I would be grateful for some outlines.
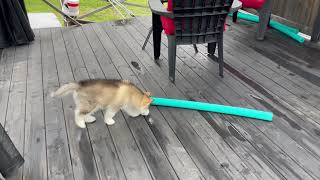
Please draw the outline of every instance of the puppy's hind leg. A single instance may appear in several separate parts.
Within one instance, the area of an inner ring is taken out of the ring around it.
[[[95,112],[94,111],[94,108],[86,106],[84,106],[80,105],[79,107],[78,105],[75,111],[75,121],[78,127],[79,126],[81,128],[86,128],[86,124],[85,124],[86,122],[91,123],[89,122],[94,122],[96,118],[92,116],[91,117],[91,113]]]
[[[85,122],[88,123],[92,123],[96,121],[96,118],[92,115],[101,108],[97,107],[95,108],[89,113],[87,115],[85,118]]]
[[[82,128],[86,128],[85,120],[86,114],[79,109],[77,108],[75,111],[75,122],[78,127]]]
[[[90,115],[95,112],[95,105],[89,103],[86,99],[81,96],[79,96],[77,92],[74,92],[73,97],[76,105],[75,116],[75,121],[78,127],[83,128],[87,127],[86,126],[85,122],[89,123],[93,122],[97,119],[94,117]]]

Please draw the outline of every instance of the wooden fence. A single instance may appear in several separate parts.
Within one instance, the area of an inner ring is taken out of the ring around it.
[[[311,34],[314,24],[316,17],[317,19],[318,11],[320,11],[320,0],[273,0],[273,5],[272,14],[276,15],[279,20],[283,21],[287,24],[294,26],[298,28],[303,32],[308,33],[306,34]]]

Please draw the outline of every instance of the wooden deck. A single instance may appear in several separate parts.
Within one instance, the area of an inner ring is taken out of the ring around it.
[[[35,30],[36,40],[29,45],[14,47],[3,50],[0,63],[0,123],[4,125],[8,133],[25,159],[25,163],[16,176],[10,179],[23,180],[66,179],[70,180],[149,179],[179,179],[183,180],[208,179],[291,179],[320,179],[320,52],[300,45],[272,30],[267,33],[267,39],[263,42],[254,41],[254,25],[242,21],[229,27],[224,37],[225,76],[222,80],[219,76],[217,63],[206,57],[206,46],[199,46],[199,53],[195,54],[191,46],[180,46],[177,51],[177,64],[176,85],[168,82],[167,49],[167,40],[163,37],[162,52],[162,59],[157,65],[153,60],[152,40],[147,45],[145,52],[141,48],[151,23],[151,18],[141,18],[125,25],[117,23],[92,24],[74,28],[62,28]],[[96,114],[97,122],[88,125],[86,129],[78,129],[74,122],[74,104],[71,97],[56,99],[50,98],[50,93],[64,83],[90,78],[117,78],[128,79],[144,89],[151,91],[154,96],[186,99],[259,109],[271,111],[275,114],[274,121],[270,123],[249,119],[211,113],[161,107],[151,107],[151,120],[143,117],[131,118],[122,113],[117,113],[115,126],[107,126],[102,122],[102,112]]]

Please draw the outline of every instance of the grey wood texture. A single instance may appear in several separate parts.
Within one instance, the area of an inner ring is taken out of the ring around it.
[[[177,110],[171,109],[168,111],[163,111],[162,114],[167,120],[170,126],[175,130],[178,137],[189,153],[198,166],[202,172],[205,178],[212,179],[230,179],[230,175],[227,171],[230,169],[221,167],[220,163],[219,163],[214,155],[206,145],[202,142],[200,137],[195,133],[193,128],[189,124],[185,122],[178,121],[178,119],[184,119],[194,117],[197,112],[195,112],[179,109]],[[121,42],[122,41],[115,37],[115,30],[108,28],[106,23],[105,31],[109,34],[109,37],[115,42],[119,42],[115,44],[122,51],[120,51],[130,67],[133,73],[135,73],[138,79],[137,83],[141,82],[141,86],[143,86],[147,89],[151,91],[156,95],[166,96],[165,95],[166,90],[168,94],[173,93],[176,97],[180,96],[181,99],[182,97],[168,81],[163,84],[164,86],[159,85],[158,78],[157,80],[152,77],[150,73],[145,70],[143,66],[140,66],[140,70],[134,67],[132,61],[138,62],[137,57],[132,54],[128,54],[133,52],[123,44]],[[201,120],[201,116],[196,119]],[[190,141],[191,138],[194,141]]]
[[[201,114],[198,114],[195,119],[190,120],[190,123],[194,128],[197,133],[204,139],[210,139],[208,140],[204,140],[212,150],[215,154],[219,154],[216,157],[222,164],[227,163],[228,165],[228,156],[234,157],[234,162],[230,162],[230,164],[235,164],[233,165],[237,167],[230,167],[230,173],[237,174],[237,169],[240,167],[240,172],[243,167],[242,166],[246,167],[246,165],[240,162],[238,158],[233,151],[226,147],[226,145],[222,139],[216,138],[213,139],[209,137],[220,137],[215,135],[211,129],[209,124],[205,123],[205,120],[198,117]],[[166,81],[167,84],[168,82],[166,73],[161,72],[160,68],[153,62],[147,54],[137,53],[136,57],[139,57],[139,64],[144,65],[148,70],[152,74],[156,74],[156,78],[161,78],[162,81]],[[129,31],[135,34],[130,37],[129,33],[117,28],[117,31],[122,35],[121,36],[128,41],[127,45],[132,47],[133,52],[140,52],[136,50],[141,47],[137,42],[131,41],[132,37],[138,38],[139,34],[136,33],[135,30],[130,29]],[[248,172],[249,173],[245,175],[247,179],[253,178],[254,179],[258,179],[252,173]],[[204,132],[204,127],[207,127],[206,131]],[[144,41],[137,41],[141,43]],[[187,84],[183,86],[188,86]],[[187,117],[186,120],[189,120]],[[191,88],[186,88],[189,89]]]
[[[7,107],[6,120],[4,124],[5,129],[18,150],[20,154],[24,154],[24,140],[26,113],[26,94],[28,59],[29,49],[29,45],[25,46],[20,46],[16,47],[16,51],[15,51],[13,63],[12,81],[10,85],[10,93]],[[16,174],[16,175],[8,179],[22,179],[23,171],[21,167]]]
[[[100,179],[221,179],[320,179],[320,124],[318,120],[320,115],[320,98],[319,67],[317,63],[318,52],[307,47],[300,46],[273,30],[267,31],[267,40],[257,43],[254,39],[255,26],[250,23],[231,24],[224,36],[225,77],[221,79],[218,75],[218,65],[215,59],[207,58],[205,45],[198,45],[199,53],[195,53],[192,46],[177,46],[177,64],[176,81],[174,85],[168,80],[167,41],[165,34],[162,39],[160,60],[154,63],[153,56],[152,38],[148,41],[145,51],[140,50],[152,23],[150,18],[139,18],[124,24],[117,22],[85,25],[81,27],[59,28],[35,30],[36,40],[28,45],[4,49],[0,54],[0,121],[25,159],[25,164],[12,179],[26,180],[43,179],[64,179],[69,180]],[[192,100],[252,108],[274,112],[274,121],[270,123],[250,119],[219,114],[163,107],[150,107],[150,116],[133,118],[120,111],[116,116],[114,126],[106,126],[103,121],[103,113],[99,111],[95,115],[97,122],[88,124],[86,129],[78,129],[74,122],[74,103],[72,97],[51,98],[49,94],[63,84],[74,81],[93,78],[128,79],[144,90],[151,91],[153,96]]]
[[[59,79],[57,75],[57,71],[56,60],[57,56],[55,54],[56,49],[53,40],[57,41],[57,36],[52,36],[51,29],[44,29],[40,30],[41,54],[42,64],[44,97],[45,117],[46,140],[47,150],[47,158],[48,166],[47,171],[48,175],[48,179],[73,179],[72,163],[71,162],[70,145],[69,147],[70,142],[67,133],[66,125],[62,103],[60,99],[50,97],[50,93],[59,87]]]
[[[11,81],[12,77],[12,73],[14,61],[15,47],[11,47],[7,49],[5,49],[3,50],[1,55],[0,68],[0,93],[0,112],[2,112],[0,115],[0,122],[3,126],[4,125],[6,117],[7,107],[9,98]]]
[[[26,93],[27,91],[26,102],[26,109],[25,132],[25,142],[30,142],[24,144],[24,157],[25,161],[23,173],[23,179],[27,180],[42,179],[47,179],[47,163],[46,142],[46,138],[44,112],[44,102],[43,98],[44,92],[43,93],[42,74],[41,49],[40,38],[40,31],[34,31],[36,40],[29,45],[28,63],[27,86]]]
[[[68,136],[70,143],[71,154],[72,160],[77,163],[73,163],[73,170],[75,179],[100,179],[93,151],[91,144],[90,137],[87,129],[81,129],[75,126],[74,117],[74,104],[73,99],[70,95],[69,97],[63,99],[64,110],[65,116],[67,122]],[[64,28],[61,33],[64,40],[64,46],[68,56],[70,65],[68,67],[65,63],[64,68],[67,68],[67,70],[58,71],[59,77],[64,80],[60,84],[70,83],[75,80],[70,78],[72,76],[62,77],[65,72],[73,73],[73,77],[85,79],[86,68],[82,64],[81,54],[80,54],[78,45],[77,45],[72,32],[72,29]],[[70,72],[71,68],[73,70]]]
[[[198,70],[200,78],[201,77],[203,77],[208,76],[208,72],[216,74],[216,70],[215,72],[214,70],[217,66],[210,67],[205,71],[204,72],[202,68],[206,67],[210,64],[206,63],[202,66],[204,67],[196,68],[195,62],[193,60],[192,64],[189,65],[192,69],[197,70]],[[191,54],[192,54],[193,50],[192,52],[190,48],[189,50],[185,52],[185,53],[181,55],[183,58],[183,62],[186,63],[188,58],[187,59],[185,55],[186,53],[187,52]],[[222,96],[227,93],[228,88],[223,88],[223,93],[221,93]],[[235,82],[231,84],[233,84],[236,86],[232,89],[239,89],[239,86],[236,85],[237,82],[235,80]],[[219,88],[219,84],[217,83],[215,83],[213,87],[214,88],[216,89]],[[210,81],[214,81],[213,80],[212,78],[208,78],[208,82],[210,85]],[[193,82],[197,82],[199,81],[193,80],[191,81]],[[203,52],[205,52],[204,48],[203,50],[202,48]],[[231,100],[234,99],[236,98],[231,98]],[[234,102],[233,104],[237,103],[238,102]],[[139,30],[141,29],[139,25]],[[199,84],[198,87],[201,87]],[[165,39],[164,37],[164,41],[166,41]],[[223,82],[227,82],[229,81],[225,81]],[[181,71],[184,72],[185,70]],[[308,165],[308,163],[305,164]],[[229,96],[232,94],[228,95]],[[164,49],[166,49],[165,47]],[[226,98],[228,98],[227,96]],[[311,157],[310,159],[312,159]],[[312,168],[311,166],[310,168]],[[179,54],[178,55],[179,57]]]

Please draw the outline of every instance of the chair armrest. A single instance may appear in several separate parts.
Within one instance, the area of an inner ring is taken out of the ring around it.
[[[150,0],[148,1],[149,5],[150,9],[151,9],[152,13],[162,16],[165,16],[170,18],[174,18],[174,14],[173,13],[166,10],[163,6],[163,5],[160,0]]]

